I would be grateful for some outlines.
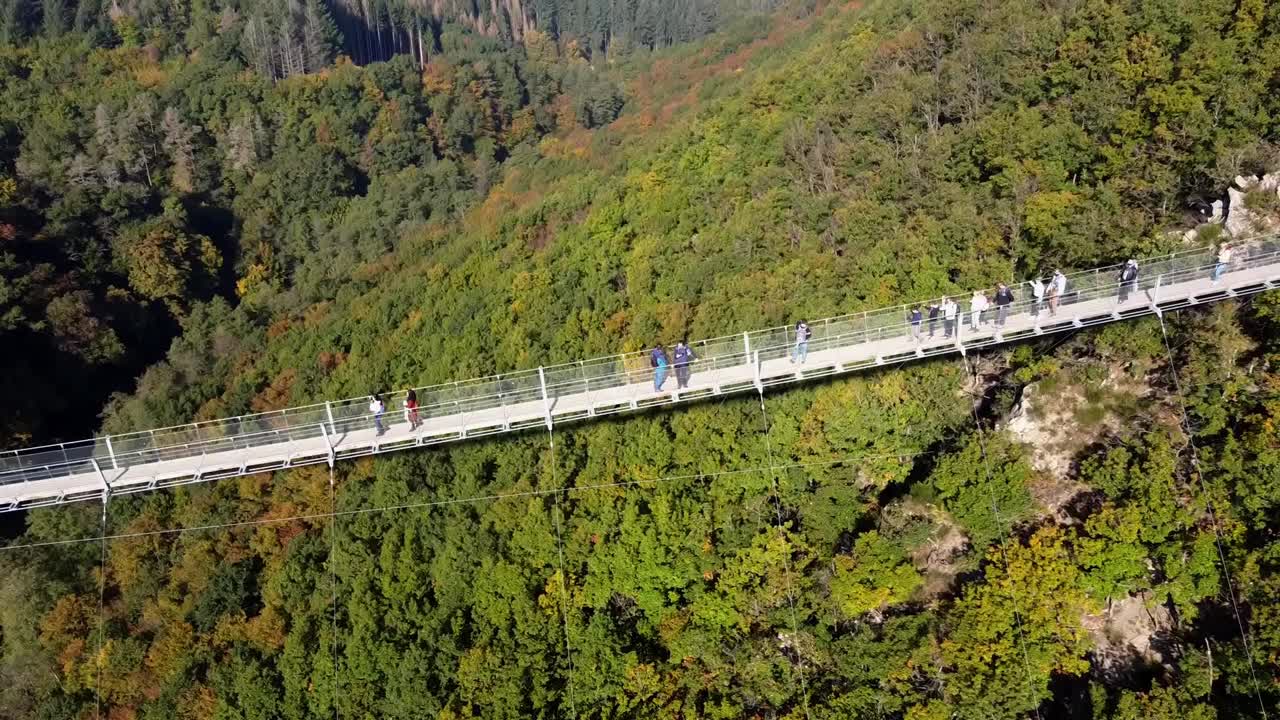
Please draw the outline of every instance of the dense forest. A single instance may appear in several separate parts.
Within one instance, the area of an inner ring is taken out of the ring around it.
[[[129,40],[114,12],[49,33],[30,4],[9,5],[0,90],[0,335],[6,348],[1,441],[11,447],[78,433],[144,428],[461,378],[887,305],[1062,267],[1080,267],[1181,247],[1192,202],[1220,195],[1235,176],[1280,170],[1280,7],[1257,0],[878,0],[844,5],[787,4],[767,18],[718,19],[710,37],[594,67],[565,40],[583,29],[496,31],[458,19],[432,30],[428,52],[351,52],[350,11],[292,5],[303,39],[312,17],[326,52],[282,72],[280,49],[256,57],[247,10],[197,41],[194,20],[182,40]],[[763,395],[386,457],[118,498],[106,514],[110,542],[68,542],[102,533],[100,506],[34,510],[0,559],[0,718],[889,718],[903,720],[1263,718],[1280,710],[1280,299],[1272,295],[1030,343],[978,356],[934,360]],[[1191,242],[1213,242],[1223,231],[1210,223]],[[1250,197],[1258,212],[1275,212],[1275,197]]]
[[[71,35],[98,46],[144,47],[172,57],[238,42],[256,68],[278,78],[319,71],[339,50],[360,64],[407,56],[422,66],[435,54],[446,51],[441,38],[450,26],[464,27],[490,38],[534,45],[555,45],[571,56],[587,59],[614,59],[702,37],[732,18],[773,8],[776,0],[535,0],[494,0],[487,4],[457,0],[424,2],[420,0],[203,0],[193,3],[164,3],[151,0],[0,0],[0,44],[36,43]]]

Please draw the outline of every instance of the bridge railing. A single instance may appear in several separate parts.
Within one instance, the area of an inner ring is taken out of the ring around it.
[[[0,485],[165,462],[237,451],[246,453],[262,446],[287,445],[327,438],[334,443],[344,434],[373,427],[368,397],[362,397],[27,449],[0,452]],[[523,422],[555,407],[562,399],[583,395],[621,401],[642,396],[654,378],[647,350],[418,388],[418,415],[425,425],[444,417],[468,426],[498,426],[512,420]],[[928,331],[927,308],[931,300],[811,321],[810,354],[865,344],[869,358],[876,354],[876,344],[910,335],[909,310],[917,306],[927,315],[922,321],[923,333]],[[692,389],[711,371],[729,368],[749,368],[757,352],[763,361],[787,356],[795,342],[794,327],[781,326],[690,343],[696,358],[691,364]],[[1207,276],[1216,264],[1215,251],[1209,248],[1198,248],[1142,260],[1134,293],[1159,292],[1159,288]],[[1121,264],[1067,274],[1067,291],[1059,300],[1059,316],[1070,316],[1072,305],[1118,295]],[[1235,243],[1230,272],[1280,261],[1280,239],[1274,236]],[[1032,313],[1035,305],[1028,283],[1010,285],[1017,299],[1008,309],[1009,318]],[[384,424],[402,424],[405,391],[385,394]],[[960,308],[958,323],[968,320],[970,294],[951,296]],[[983,314],[988,325],[997,317],[994,304]],[[671,390],[677,381],[671,378],[663,389]],[[1047,313],[1047,301],[1037,310]]]

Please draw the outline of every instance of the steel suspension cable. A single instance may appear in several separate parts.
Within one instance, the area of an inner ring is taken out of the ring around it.
[[[98,624],[98,638],[96,658],[97,668],[95,686],[95,720],[101,720],[101,709],[102,702],[101,691],[105,661],[103,655],[106,631],[105,612],[105,598],[107,567],[108,515],[108,508],[110,493],[108,488],[103,498],[101,518],[101,547],[99,585]]]
[[[987,482],[992,514],[999,533],[999,549],[1005,572],[1008,573],[1010,568],[1007,547],[1007,535],[1011,530],[1002,519],[999,510],[998,503],[993,486],[993,477],[987,452],[985,436],[986,431],[979,416],[976,403],[970,401],[971,411],[977,434],[977,440]],[[1027,642],[1022,620],[1023,614],[1015,583],[1010,583],[1010,598],[1013,603],[1015,624],[1026,676],[1027,688],[1031,700],[1035,699],[1035,687],[1033,683]],[[975,386],[980,382],[976,369],[965,356],[963,360]],[[1033,712],[1037,720],[1041,718],[1039,711],[1040,702],[1036,702]]]
[[[330,553],[329,562],[332,615],[331,620],[331,668],[333,675],[331,692],[335,720],[340,716],[339,703],[340,691],[338,661],[338,600],[336,567],[337,561],[337,530],[336,526],[338,519],[336,504],[335,473],[331,463],[329,469],[330,505],[329,531],[330,539]]]
[[[564,488],[557,488],[553,494],[554,501],[553,514],[556,533],[559,570],[561,576],[560,591],[560,600],[565,646],[565,656],[568,672],[567,696],[572,717],[577,718],[574,696],[574,666],[568,617],[568,575],[565,569],[563,542],[561,524],[561,495]],[[552,427],[548,423],[549,470],[552,488],[557,487],[555,464],[555,445]]]
[[[807,719],[811,719],[805,664],[804,650],[800,637],[793,582],[792,578],[790,542],[784,525],[778,477],[781,468],[776,461],[771,439],[771,428],[765,404],[763,388],[759,390],[759,402],[764,432],[778,532],[787,545],[787,551],[783,557],[783,568],[787,586],[787,599],[790,612],[795,655],[798,659],[798,670],[802,694],[803,709]]]
[[[1187,438],[1187,446],[1191,454],[1192,466],[1191,472],[1203,501],[1214,532],[1216,549],[1223,573],[1230,605],[1240,633],[1252,683],[1262,719],[1268,720],[1268,714],[1255,667],[1250,636],[1244,622],[1227,559],[1219,520],[1213,503],[1213,499],[1206,486],[1200,467],[1194,429],[1190,420],[1185,397],[1163,315],[1159,315],[1159,320],[1171,376],[1179,403],[1180,421]]]

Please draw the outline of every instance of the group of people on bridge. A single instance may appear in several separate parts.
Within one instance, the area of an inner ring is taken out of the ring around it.
[[[945,296],[927,303],[910,306],[906,319],[906,334],[918,343],[935,338],[940,324],[943,339],[956,338],[964,319],[964,312],[956,301]],[[696,355],[686,340],[682,339],[669,351],[661,344],[655,345],[648,353],[655,392],[661,392],[673,367],[678,391],[688,388]],[[983,290],[975,291],[969,301],[968,313],[971,331],[976,332],[987,325],[987,311],[995,307],[994,327],[998,330],[1005,326],[1016,297],[1009,285],[1000,282],[991,297]],[[1031,292],[1030,315],[1037,319],[1045,309],[1050,317],[1056,317],[1060,306],[1074,301],[1076,294],[1069,293],[1067,276],[1056,268],[1046,281],[1039,277],[1026,282]],[[1126,302],[1138,289],[1139,265],[1136,259],[1129,259],[1121,268],[1116,280],[1117,298],[1120,303]],[[792,364],[803,364],[807,361],[809,342],[813,333],[806,320],[796,322],[789,358]],[[386,406],[381,394],[370,396],[369,411],[376,433],[380,436],[386,432],[385,416]],[[1232,261],[1233,249],[1228,243],[1219,246],[1210,279],[1216,285]],[[416,392],[408,390],[403,407],[404,417],[412,432],[422,425]]]

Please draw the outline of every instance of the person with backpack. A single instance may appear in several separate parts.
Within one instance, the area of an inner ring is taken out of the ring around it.
[[[1131,292],[1137,289],[1138,265],[1136,259],[1129,259],[1126,263],[1121,272],[1119,278],[1119,302],[1123,303],[1127,301]]]
[[[997,307],[997,318],[995,324],[997,328],[1003,328],[1007,319],[1010,305],[1014,302],[1015,298],[1010,288],[1003,283],[999,283],[997,291],[995,295],[995,303]]]
[[[416,431],[421,424],[419,414],[416,390],[410,389],[407,393],[404,403],[404,412],[405,420],[409,423],[411,432]]]
[[[804,320],[800,320],[795,327],[795,341],[791,355],[790,361],[793,365],[797,362],[804,364],[807,358],[808,343],[812,333],[811,329]]]
[[[956,320],[958,313],[958,305],[948,297],[942,297],[942,308],[944,331],[944,339],[950,339],[956,328]]]
[[[981,290],[975,291],[971,299],[971,324],[972,330],[976,332],[982,323],[982,313],[989,307],[989,301],[983,292]]]
[[[935,301],[931,301],[928,307],[928,335],[929,339],[934,339],[936,328],[940,312],[939,302]]]
[[[908,317],[911,336],[917,343],[921,342],[921,326],[923,315],[919,306],[916,306],[911,309]]]
[[[655,392],[661,391],[662,386],[665,382],[667,376],[669,363],[667,355],[664,349],[661,345],[656,345],[650,353],[650,363],[652,368],[654,368],[654,388]]]
[[[1222,275],[1226,270],[1231,262],[1233,251],[1230,245],[1224,242],[1220,247],[1218,251],[1214,268],[1211,275],[1212,284],[1217,285]]]
[[[1031,307],[1031,314],[1033,318],[1038,317],[1044,303],[1046,291],[1046,286],[1038,276],[1028,283],[1030,285],[1033,296],[1033,303]]]
[[[678,389],[682,389],[687,388],[690,379],[691,371],[689,363],[696,358],[691,348],[687,345],[685,340],[682,339],[677,345],[674,350],[673,355],[675,371],[678,383]]]
[[[373,420],[374,427],[377,436],[381,436],[385,433],[386,429],[382,422],[383,415],[385,412],[385,404],[382,399],[380,394],[374,394],[371,398],[368,408]]]

